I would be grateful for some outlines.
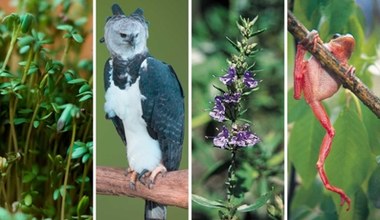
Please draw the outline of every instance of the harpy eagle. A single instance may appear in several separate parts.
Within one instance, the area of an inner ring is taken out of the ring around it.
[[[108,17],[101,42],[105,42],[111,57],[106,61],[104,70],[105,100],[104,106],[106,114],[106,118],[112,121],[126,148],[129,165],[128,172],[132,172],[130,188],[135,189],[136,178],[150,188],[153,186],[155,178],[159,173],[164,174],[168,171],[177,170],[180,164],[184,134],[184,97],[182,88],[174,70],[171,66],[155,58],[149,54],[147,46],[148,32],[148,25],[143,15],[143,9],[137,9],[128,17],[117,4],[113,4],[112,9],[113,16]],[[146,201],[145,208],[145,219],[166,219],[166,207],[151,201]]]

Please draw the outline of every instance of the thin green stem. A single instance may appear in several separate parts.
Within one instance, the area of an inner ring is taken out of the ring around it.
[[[236,184],[236,172],[235,174],[236,166],[236,149],[232,149],[231,152],[231,163],[228,169],[228,179],[226,183],[227,189],[227,195],[228,211],[228,215],[229,213],[228,219],[234,219],[236,211],[236,210],[233,204],[232,205],[232,200],[234,196],[234,192]]]
[[[62,196],[61,209],[61,220],[64,220],[65,214],[65,203],[67,191],[66,187],[67,187],[68,178],[69,174],[71,160],[72,156],[74,141],[75,141],[76,131],[77,127],[75,117],[73,120],[73,126],[72,135],[69,152],[68,155],[67,161],[65,174],[63,188],[64,186],[64,192]]]
[[[24,70],[22,78],[21,84],[24,84],[25,83],[28,72],[33,59],[34,55],[33,49],[30,49],[28,56],[28,59],[26,64]]]
[[[16,24],[14,24],[12,35],[12,36],[9,48],[5,59],[1,70],[5,70],[6,67],[9,61],[10,57],[12,53],[18,36],[21,29],[21,25],[17,25],[17,27],[16,28]]]
[[[85,165],[83,172],[81,186],[80,190],[79,199],[81,199],[83,195],[85,183],[85,179],[87,176],[89,168],[90,167],[89,164],[92,164],[92,157]]]
[[[5,209],[6,208],[9,209],[8,206],[8,200],[7,191],[5,189],[4,182],[2,177],[0,177],[1,178],[0,182],[1,186],[1,194],[3,195],[4,203],[2,203],[6,205]]]
[[[28,149],[29,147],[31,134],[35,118],[36,118],[39,108],[40,105],[39,102],[37,103],[32,116],[28,129],[25,145],[24,154],[24,164],[26,164],[27,160]]]
[[[69,38],[68,37],[65,45],[64,51],[61,58],[61,63],[65,63],[66,58],[68,54],[69,50],[71,46],[71,39]]]
[[[14,115],[15,111],[14,109],[14,105],[16,102],[16,100],[14,96],[12,95],[10,96],[9,113],[9,117],[10,129],[12,139],[15,152],[18,152],[18,148],[17,137],[14,124]]]

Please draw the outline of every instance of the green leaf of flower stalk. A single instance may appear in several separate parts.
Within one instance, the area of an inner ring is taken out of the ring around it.
[[[256,202],[250,205],[244,204],[238,207],[237,210],[239,212],[250,212],[255,210],[261,207],[266,204],[269,199],[273,196],[273,192],[268,192],[257,199]]]
[[[205,207],[212,208],[226,208],[226,205],[220,202],[216,201],[209,200],[201,196],[193,194],[192,197],[192,201],[193,201],[198,204]]]

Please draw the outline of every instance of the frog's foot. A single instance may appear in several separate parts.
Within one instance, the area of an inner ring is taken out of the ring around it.
[[[150,173],[149,178],[147,181],[148,188],[151,189],[153,188],[155,182],[155,178],[156,178],[158,174],[161,174],[163,178],[166,175],[167,171],[166,167],[162,164],[161,163]]]
[[[355,72],[356,70],[354,66],[350,65],[348,69],[345,74],[346,75],[351,79],[355,76]]]
[[[316,30],[312,30],[311,33],[310,31],[306,37],[307,38],[302,41],[304,41],[311,42],[307,44],[306,43],[306,47],[312,47],[312,51],[316,51],[316,46],[318,43],[323,44],[322,40],[321,40],[317,31]]]
[[[125,173],[126,177],[129,174],[131,174],[129,186],[131,188],[129,189],[136,190],[136,185],[137,175],[138,173],[131,168],[127,168],[127,169]]]

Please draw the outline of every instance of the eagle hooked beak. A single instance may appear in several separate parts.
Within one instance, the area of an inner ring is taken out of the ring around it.
[[[123,38],[123,41],[129,44],[129,45],[134,47],[135,45],[135,41],[134,43],[135,37],[135,36],[129,34],[121,33],[120,34],[121,38]]]

